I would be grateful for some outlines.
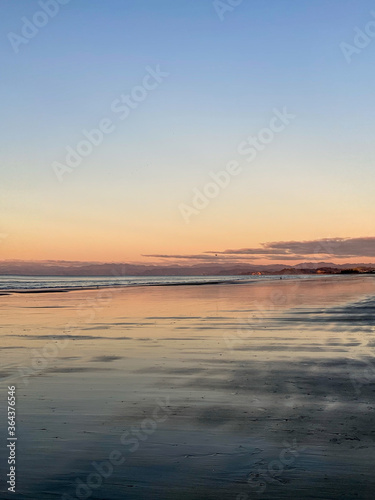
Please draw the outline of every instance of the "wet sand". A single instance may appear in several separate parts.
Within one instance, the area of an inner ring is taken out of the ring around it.
[[[1,491],[5,493],[6,455],[6,396],[8,384],[17,386],[17,492],[8,498],[25,499],[182,499],[370,499],[374,499],[375,433],[375,340],[374,336],[375,280],[373,276],[343,276],[311,280],[222,285],[150,287],[77,291],[68,293],[14,294],[0,296],[1,326],[0,330],[1,390],[0,431],[4,438],[0,449]]]

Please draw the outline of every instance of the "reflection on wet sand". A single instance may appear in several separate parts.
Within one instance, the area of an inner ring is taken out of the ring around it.
[[[370,276],[234,285],[183,286],[81,291],[67,293],[8,295],[0,298],[3,321],[0,330],[1,379],[3,395],[8,384],[16,384],[18,397],[18,499],[81,498],[106,499],[229,499],[374,498],[375,377],[374,336],[375,279]],[[5,413],[1,407],[0,430],[5,434]],[[0,450],[1,464],[5,464],[5,448]]]

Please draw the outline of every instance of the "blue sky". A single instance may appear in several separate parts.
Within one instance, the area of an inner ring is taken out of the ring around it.
[[[215,247],[225,243],[219,229],[222,221],[234,228],[228,248],[237,243],[246,246],[282,238],[278,217],[284,216],[286,239],[368,236],[374,214],[371,144],[375,133],[372,116],[375,40],[347,63],[339,46],[342,41],[353,43],[355,26],[364,27],[371,19],[372,1],[293,0],[244,1],[220,20],[212,1],[71,0],[15,55],[8,38],[9,32],[21,33],[23,15],[30,19],[41,9],[37,1],[3,2],[0,24],[0,54],[4,65],[2,78],[1,193],[5,207],[0,229],[14,236],[3,246],[6,258],[23,253],[17,251],[36,234],[42,239],[58,224],[68,240],[83,228],[96,240],[99,227],[107,244],[98,253],[117,260],[121,256],[112,252],[116,229],[130,235],[131,242],[120,243],[123,258],[134,258],[142,253],[157,253],[163,245],[156,241],[158,235],[172,247],[176,233],[192,242],[187,251],[197,249],[198,240],[209,233]],[[204,185],[209,171],[222,169],[227,161],[237,157],[237,146],[244,138],[267,125],[274,109],[286,107],[298,117],[291,127],[273,143],[267,152],[200,215],[188,229],[178,211],[178,203],[189,203],[192,189]],[[95,128],[102,118],[109,116],[116,120],[111,109],[112,101],[141,82],[147,66],[159,66],[170,75],[124,122],[116,121],[116,130],[60,184],[50,166],[53,161],[64,162],[66,145],[75,146],[82,138],[82,130]],[[61,258],[57,233],[52,233],[52,241],[32,244],[30,257]],[[301,202],[306,201],[306,219],[291,224],[292,215],[301,211]],[[30,217],[33,233],[25,235],[23,221]],[[341,212],[348,219],[347,229],[337,223]],[[153,243],[137,233],[153,234]],[[254,220],[250,232],[245,215]],[[108,224],[113,224],[113,234],[106,233]],[[85,255],[84,242],[78,256]],[[308,185],[311,190],[300,195]],[[86,261],[91,254],[88,247]]]

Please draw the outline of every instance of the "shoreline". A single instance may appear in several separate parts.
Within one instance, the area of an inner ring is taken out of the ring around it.
[[[346,279],[360,278],[373,275],[364,273],[351,275],[345,274],[309,275],[304,274],[294,275],[264,275],[269,279],[265,280],[258,279],[220,280],[221,279],[206,282],[158,283],[144,283],[124,284],[114,285],[114,284],[90,286],[37,288],[35,289],[0,289],[0,296],[6,296],[16,294],[36,294],[59,293],[65,293],[77,291],[110,290],[145,287],[163,287],[186,286],[232,285],[246,285],[256,283],[266,283],[284,281],[296,281],[300,279],[305,282],[318,280],[347,278]],[[45,276],[40,276],[41,279],[46,278]]]

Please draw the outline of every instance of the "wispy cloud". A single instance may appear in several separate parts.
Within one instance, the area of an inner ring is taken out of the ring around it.
[[[251,248],[229,249],[222,251],[217,250],[213,251],[206,251],[200,254],[147,254],[142,256],[164,259],[214,261],[247,261],[261,259],[267,259],[273,261],[301,261],[307,259],[318,258],[343,259],[375,257],[375,237],[362,237],[360,238],[329,238],[305,241],[283,241],[262,243],[260,247]]]
[[[253,248],[231,249],[219,252],[214,250],[206,253],[228,255],[257,255],[268,256],[266,255],[291,256],[295,259],[317,255],[341,258],[364,257],[375,257],[375,237],[363,237],[359,238],[329,238],[305,241],[292,241],[263,243],[261,247],[257,248]]]
[[[196,260],[209,261],[211,262],[219,260],[223,260],[227,261],[232,260],[237,261],[246,259],[250,257],[233,255],[228,255],[223,252],[205,252],[201,254],[147,254],[143,254],[142,257],[162,259],[190,260]],[[252,256],[251,255],[251,260],[257,259],[257,256]]]

